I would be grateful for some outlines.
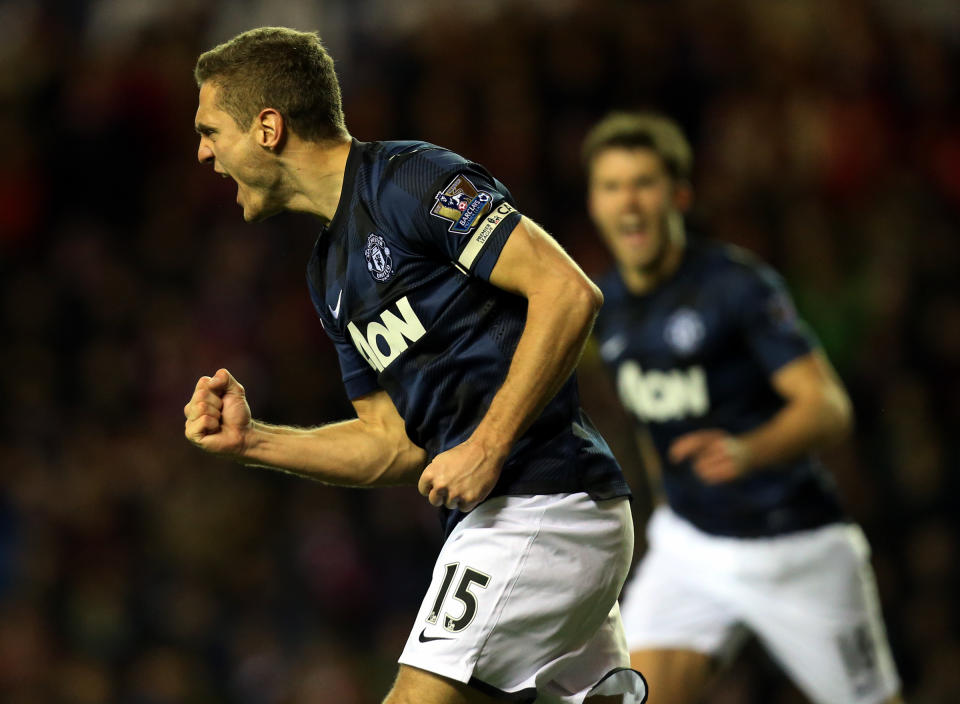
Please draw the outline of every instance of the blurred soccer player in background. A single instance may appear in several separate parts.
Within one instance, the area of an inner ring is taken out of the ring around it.
[[[692,150],[677,124],[659,114],[614,113],[593,127],[583,143],[590,216],[616,262],[600,283],[606,301],[594,328],[600,355],[613,376],[620,401],[637,422],[637,437],[659,500],[647,527],[649,548],[624,596],[624,620],[633,665],[648,677],[651,704],[685,704],[700,701],[716,666],[735,653],[747,634],[753,634],[807,696],[820,704],[875,704],[899,701],[899,682],[886,637],[864,534],[844,516],[831,477],[813,451],[846,436],[853,422],[848,395],[811,332],[799,320],[781,276],[743,250],[688,237],[683,217],[691,202]]]
[[[571,376],[602,300],[599,291],[545,231],[518,212],[506,187],[480,166],[425,142],[358,142],[346,130],[333,63],[316,35],[276,27],[248,31],[202,55],[197,62],[199,161],[236,182],[245,221],[257,221],[284,210],[312,213],[323,223],[306,273],[314,306],[339,355],[343,381],[358,417],[316,428],[281,427],[253,420],[243,387],[225,368],[200,379],[186,410],[185,437],[206,451],[336,484],[362,486],[412,483],[444,512],[448,536],[435,565],[433,578],[402,654],[398,676],[386,702],[422,704],[495,701],[590,702],[639,701],[646,695],[643,681],[629,666],[617,598],[628,570],[633,544],[627,485],[606,444],[580,410],[575,380]]]

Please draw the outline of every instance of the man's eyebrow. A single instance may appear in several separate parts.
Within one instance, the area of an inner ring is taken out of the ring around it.
[[[211,132],[215,131],[214,128],[201,122],[195,123],[195,131],[199,134],[211,133]]]

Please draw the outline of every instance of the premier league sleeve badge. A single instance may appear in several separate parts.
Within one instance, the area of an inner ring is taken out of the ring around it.
[[[450,222],[449,231],[458,234],[467,234],[473,229],[483,216],[489,212],[492,206],[492,197],[490,193],[478,190],[466,176],[459,174],[441,191],[436,194],[434,204],[430,212],[434,216]]]

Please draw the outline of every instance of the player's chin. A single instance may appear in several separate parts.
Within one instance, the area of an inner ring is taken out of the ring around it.
[[[261,222],[278,213],[281,212],[282,208],[276,207],[272,207],[262,204],[243,204],[243,218],[245,222],[252,223]]]
[[[627,265],[631,269],[643,271],[649,269],[656,260],[655,251],[648,245],[621,247],[619,258],[620,262]]]
[[[258,213],[248,216],[245,212],[243,218],[245,223],[252,224],[264,221],[270,217],[270,214]]]
[[[268,218],[273,213],[268,213],[261,209],[254,209],[245,207],[243,211],[243,218],[246,223],[253,223],[260,222]]]

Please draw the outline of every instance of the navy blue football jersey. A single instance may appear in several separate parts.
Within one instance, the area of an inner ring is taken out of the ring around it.
[[[767,422],[785,403],[772,387],[770,377],[785,364],[810,352],[817,344],[806,326],[798,319],[789,294],[778,274],[738,247],[695,241],[689,242],[679,268],[670,279],[646,295],[631,295],[616,269],[605,276],[600,283],[606,301],[594,328],[601,356],[614,376],[619,399],[638,421],[648,427],[663,467],[663,487],[671,509],[708,533],[735,536],[767,536],[819,526],[843,518],[831,476],[814,455],[805,455],[793,461],[753,472],[733,481],[711,485],[701,481],[688,461],[676,465],[669,460],[668,449],[677,437],[693,430],[719,428],[738,435]]]
[[[378,389],[386,390],[404,419],[408,436],[432,457],[466,440],[481,420],[504,379],[526,319],[526,300],[489,284],[489,277],[502,249],[521,217],[508,190],[482,167],[435,145],[417,141],[354,142],[347,161],[341,197],[334,217],[318,238],[306,272],[312,299],[327,334],[336,346],[347,394],[352,400]],[[606,443],[580,409],[575,378],[570,378],[512,449],[491,496],[587,492],[597,500],[629,495],[627,484]],[[446,520],[449,529],[460,517],[457,511]]]

